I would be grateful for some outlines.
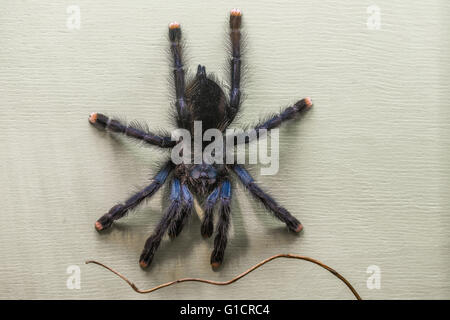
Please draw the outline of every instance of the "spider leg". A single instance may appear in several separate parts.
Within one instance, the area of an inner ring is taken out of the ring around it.
[[[297,102],[292,106],[288,107],[281,112],[275,115],[264,121],[257,124],[253,129],[256,133],[256,139],[260,138],[260,129],[270,130],[274,128],[278,127],[285,121],[293,119],[297,114],[302,114],[311,108],[312,104],[312,100],[308,97]],[[253,140],[246,134],[242,140],[246,142],[244,143],[248,143]],[[235,138],[235,143],[238,143],[240,141],[238,137],[237,141]]]
[[[230,222],[230,217],[231,209],[230,211],[231,193],[231,185],[229,180],[225,180],[221,185],[220,196],[220,201],[219,218],[216,229],[216,236],[214,240],[214,249],[211,255],[211,260],[210,260],[212,268],[215,269],[219,267],[223,261],[225,249],[227,244],[227,239]]]
[[[279,205],[271,196],[266,193],[256,184],[251,176],[247,170],[243,167],[239,165],[235,164],[232,168],[246,188],[250,191],[253,196],[261,201],[265,206],[268,209],[274,213],[275,217],[284,222],[290,230],[299,233],[303,228],[301,223],[284,208]]]
[[[201,227],[201,234],[204,238],[208,238],[212,236],[214,226],[213,225],[213,214],[215,205],[219,197],[220,187],[216,187],[210,194],[207,198],[205,202],[204,212],[205,212]]]
[[[152,235],[147,239],[139,260],[141,267],[145,268],[149,266],[153,259],[155,253],[159,246],[164,235],[168,229],[171,222],[175,217],[177,213],[181,206],[182,200],[182,192],[179,179],[175,178],[172,181],[170,199],[170,205],[165,211],[162,218],[156,227]]]
[[[157,146],[164,148],[169,148],[175,146],[176,142],[171,140],[171,137],[167,136],[160,136],[142,129],[134,127],[131,125],[126,125],[117,120],[110,118],[103,114],[99,113],[92,113],[89,118],[89,122],[97,128],[107,130],[118,133],[121,133],[125,135],[136,139],[141,140],[149,144]]]
[[[170,223],[168,229],[168,234],[171,239],[177,237],[182,230],[186,222],[192,211],[193,205],[193,197],[187,185],[184,182],[181,186],[181,205],[174,218]]]
[[[179,119],[180,125],[184,128],[189,128],[190,124],[190,117],[185,98],[185,70],[183,69],[182,54],[182,45],[181,38],[182,34],[181,31],[180,24],[176,22],[169,23],[169,32],[170,48],[172,55],[173,60],[175,93],[176,95],[176,107]]]
[[[239,9],[233,9],[230,13],[230,21],[229,19],[230,33],[231,49],[232,55],[230,61],[230,78],[229,109],[229,113],[228,117],[230,122],[233,120],[239,110],[241,93],[240,87],[241,73],[241,26],[242,14]]]
[[[118,204],[111,208],[108,213],[99,218],[95,224],[95,227],[97,231],[105,230],[111,226],[114,220],[118,220],[127,214],[130,210],[134,208],[138,205],[145,199],[150,197],[154,195],[164,183],[167,177],[173,168],[173,163],[169,160],[164,167],[156,174],[152,183],[128,199],[122,204]]]
[[[288,107],[278,114],[267,120],[259,124],[255,128],[256,130],[265,129],[269,130],[278,127],[285,121],[293,119],[296,115],[308,110],[312,105],[312,100],[308,97],[299,101],[292,106]]]

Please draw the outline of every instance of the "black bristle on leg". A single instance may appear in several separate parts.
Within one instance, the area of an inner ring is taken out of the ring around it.
[[[175,146],[176,142],[171,140],[171,136],[163,136],[153,133],[149,131],[144,131],[143,129],[134,127],[133,125],[124,124],[118,120],[112,119],[105,115],[100,113],[92,113],[89,118],[89,122],[94,126],[99,129],[107,130],[108,131],[123,134],[127,136],[144,142],[153,145],[158,146],[162,148],[169,148]]]
[[[176,22],[174,22],[169,25],[169,34],[170,48],[172,55],[173,67],[175,94],[176,99],[175,103],[178,115],[178,123],[180,127],[185,128],[190,128],[191,123],[191,118],[186,101],[185,94],[185,72],[183,64],[182,53],[182,34],[180,24]]]
[[[240,138],[238,133],[237,137],[234,141],[235,144],[242,143],[248,143],[254,140],[255,138],[258,139],[261,137],[261,130],[270,130],[278,127],[284,122],[295,118],[296,116],[301,115],[308,111],[312,106],[312,102],[310,98],[305,98],[300,100],[293,105],[286,108],[279,113],[272,116],[265,120],[258,123],[253,129],[255,131],[256,135],[252,137],[248,136],[246,132],[242,133]]]
[[[124,206],[122,204],[118,204],[113,207],[105,214],[96,221],[95,226],[95,227],[97,231],[101,231],[110,228],[113,223],[113,221],[119,219],[119,218],[124,216],[125,214]]]
[[[241,90],[240,86],[241,76],[241,66],[242,62],[241,57],[241,28],[242,14],[239,9],[233,9],[230,13],[230,18],[229,23],[230,31],[231,53],[232,55],[230,61],[230,84],[229,101],[228,116],[230,123],[234,119],[239,110],[240,105],[241,101]]]
[[[216,236],[214,240],[214,249],[211,255],[210,263],[213,269],[217,269],[222,264],[227,243],[228,237],[228,231],[230,223],[230,215],[231,211],[230,207],[231,197],[231,186],[230,181],[226,180],[221,184],[220,197],[220,201],[219,218],[216,229]]]
[[[214,208],[219,196],[220,188],[216,187],[207,198],[205,202],[204,209],[204,213],[205,213],[201,226],[201,235],[205,238],[210,238],[213,233],[213,229],[214,227],[213,222],[213,218]]]
[[[312,102],[310,98],[304,98],[293,105],[283,110],[283,111],[262,123],[258,124],[255,128],[255,130],[264,129],[269,130],[278,127],[285,121],[293,119],[296,115],[308,110],[312,106]]]
[[[139,260],[140,266],[144,268],[148,267],[152,261],[153,258],[156,251],[159,247],[160,243],[168,228],[170,223],[174,218],[181,206],[181,190],[180,183],[178,179],[174,178],[172,182],[170,200],[171,202],[169,206],[166,210],[162,218],[156,227],[153,233],[147,240],[145,244]]]
[[[169,160],[162,169],[158,172],[154,178],[152,183],[125,201],[124,203],[116,205],[110,209],[108,213],[99,218],[95,224],[95,228],[99,231],[104,230],[108,228],[112,225],[113,221],[117,220],[123,217],[132,209],[136,207],[145,199],[150,197],[154,195],[164,183],[167,177],[174,167],[173,163]]]
[[[172,239],[178,236],[182,230],[188,219],[191,214],[193,206],[193,197],[186,184],[181,184],[181,205],[174,218],[170,223],[168,230],[168,236]]]
[[[303,228],[302,224],[283,207],[278,204],[271,196],[266,193],[254,182],[252,177],[246,169],[239,165],[236,164],[232,166],[235,173],[236,173],[240,180],[253,196],[261,201],[265,206],[268,209],[275,215],[275,217],[284,222],[291,231],[299,233]]]

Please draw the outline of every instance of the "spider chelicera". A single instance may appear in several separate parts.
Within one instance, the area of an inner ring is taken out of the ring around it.
[[[289,230],[298,233],[303,229],[302,224],[283,207],[257,185],[247,170],[241,164],[210,164],[206,163],[196,164],[176,164],[171,160],[167,160],[149,185],[122,203],[115,205],[95,223],[96,230],[101,231],[110,227],[114,221],[123,217],[143,201],[153,196],[170,176],[171,182],[171,190],[168,206],[153,233],[147,240],[139,261],[142,268],[148,267],[166,232],[172,238],[178,236],[192,211],[196,200],[193,195],[199,197],[204,215],[201,227],[201,235],[206,238],[212,236],[214,229],[213,215],[215,206],[219,201],[214,247],[210,261],[213,268],[218,268],[223,261],[230,221],[230,204],[232,192],[230,180],[233,171],[250,193],[257,199],[280,220],[286,224]],[[231,48],[229,84],[228,97],[210,74],[206,73],[204,66],[199,65],[196,76],[186,85],[182,57],[182,41],[180,25],[176,22],[169,24],[169,37],[173,66],[175,97],[175,115],[177,127],[193,132],[194,121],[201,121],[203,131],[213,127],[223,132],[232,123],[240,108],[241,100],[241,27],[242,13],[238,8],[230,11],[229,23]],[[89,118],[90,123],[101,129],[122,134],[161,148],[172,148],[180,141],[174,141],[166,134],[158,134],[133,123],[127,124],[100,113],[92,113]],[[312,106],[311,98],[304,98],[281,112],[258,124],[254,128],[258,134],[260,129],[270,130],[279,126],[286,120],[292,119],[298,114],[305,112]]]

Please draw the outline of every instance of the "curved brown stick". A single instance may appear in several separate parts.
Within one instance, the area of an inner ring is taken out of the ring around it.
[[[150,293],[159,289],[173,285],[178,283],[191,281],[192,282],[200,282],[209,284],[214,285],[228,285],[238,280],[265,264],[269,262],[278,258],[287,258],[305,260],[313,263],[327,270],[342,281],[351,291],[357,300],[362,300],[360,296],[353,286],[341,275],[335,270],[319,261],[309,257],[293,254],[277,254],[266,259],[253,266],[246,271],[231,279],[231,280],[220,282],[222,281],[216,281],[198,278],[184,278],[165,283],[149,289],[143,290],[139,289],[134,283],[129,280],[123,275],[111,268],[99,262],[91,260],[92,261],[86,261],[86,264],[93,263],[101,266],[105,268],[118,276],[128,284],[135,292],[143,294]]]

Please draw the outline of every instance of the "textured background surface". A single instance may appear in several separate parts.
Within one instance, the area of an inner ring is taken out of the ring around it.
[[[135,294],[126,284],[98,266],[82,264],[86,259],[96,259],[118,269],[144,288],[181,277],[190,276],[226,280],[273,253],[288,252],[308,255],[324,261],[345,275],[365,298],[450,298],[449,263],[450,204],[448,199],[449,177],[449,92],[450,4],[446,1],[330,1],[254,1],[217,3],[213,1],[2,1],[0,8],[0,195],[0,298],[135,298],[139,299],[322,298],[341,299],[353,297],[340,281],[322,269],[305,262],[277,260],[232,286],[216,288],[189,282],[145,296]],[[234,6],[242,8],[249,40],[246,58],[249,66],[243,122],[249,121],[308,95],[314,98],[315,106],[300,122],[288,124],[280,130],[280,174],[257,179],[305,224],[305,230],[299,238],[288,233],[238,186],[234,196],[233,227],[223,270],[214,273],[208,264],[213,240],[202,240],[196,215],[178,239],[164,241],[149,272],[142,271],[136,263],[145,240],[161,216],[161,194],[100,236],[92,226],[96,219],[118,201],[124,200],[136,186],[143,186],[154,171],[154,163],[165,156],[153,148],[142,148],[100,133],[88,125],[87,117],[93,110],[145,120],[153,127],[168,126],[168,60],[165,54],[167,23],[176,19],[184,25],[191,68],[200,62],[219,75],[226,60],[224,40],[228,10]],[[66,268],[73,264],[81,267],[81,290],[66,289]],[[367,267],[376,264],[381,270],[381,289],[370,290],[366,287]],[[72,31],[66,27],[68,5],[80,5],[81,29]],[[367,8],[375,3],[381,10],[381,30],[367,29]]]

